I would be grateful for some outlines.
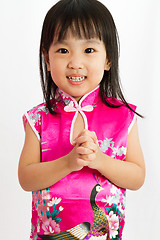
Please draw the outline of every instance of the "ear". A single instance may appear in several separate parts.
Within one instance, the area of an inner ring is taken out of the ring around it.
[[[48,53],[44,50],[43,49],[43,53],[47,67],[48,71],[50,71],[50,66],[49,57]]]
[[[105,65],[105,70],[108,71],[109,71],[111,67],[111,63],[110,60],[107,59]]]

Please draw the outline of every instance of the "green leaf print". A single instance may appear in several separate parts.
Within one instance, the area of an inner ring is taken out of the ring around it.
[[[115,204],[113,204],[112,209],[115,214],[116,214],[117,210],[117,205]]]
[[[52,214],[52,220],[54,220],[57,214],[57,210],[54,209],[53,213]]]
[[[51,216],[51,215],[50,211],[46,211],[47,218],[49,219]]]
[[[110,213],[111,209],[111,207],[106,207],[106,210],[108,214]]]
[[[56,223],[59,223],[62,219],[58,217],[55,218]]]

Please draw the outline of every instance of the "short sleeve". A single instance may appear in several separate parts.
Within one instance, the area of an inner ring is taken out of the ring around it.
[[[35,107],[25,113],[23,116],[23,120],[24,128],[25,130],[26,128],[27,121],[29,123],[32,129],[36,135],[39,141],[40,141],[41,135],[41,124],[42,112],[40,108],[39,107]]]
[[[129,134],[137,118],[136,114],[134,114],[136,113],[130,110],[129,111],[129,121],[128,134]],[[137,107],[137,106],[130,104],[129,104],[132,109],[132,110],[136,111]]]

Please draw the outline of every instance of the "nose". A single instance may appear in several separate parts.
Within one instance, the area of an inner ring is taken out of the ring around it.
[[[74,70],[79,69],[83,69],[84,67],[83,62],[82,64],[83,59],[82,61],[82,56],[79,55],[79,54],[75,54],[71,56],[68,63],[68,68],[72,69],[76,69]]]

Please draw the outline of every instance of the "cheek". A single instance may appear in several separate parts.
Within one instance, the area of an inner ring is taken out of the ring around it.
[[[98,60],[100,61],[96,60],[98,61],[94,61],[96,62],[90,66],[92,66],[91,69],[91,74],[93,74],[100,77],[101,76],[103,76],[105,68],[105,64],[104,61]]]
[[[63,73],[63,64],[60,62],[56,60],[57,61],[52,61],[50,65],[50,66],[51,75],[55,76],[53,75],[59,75]]]

